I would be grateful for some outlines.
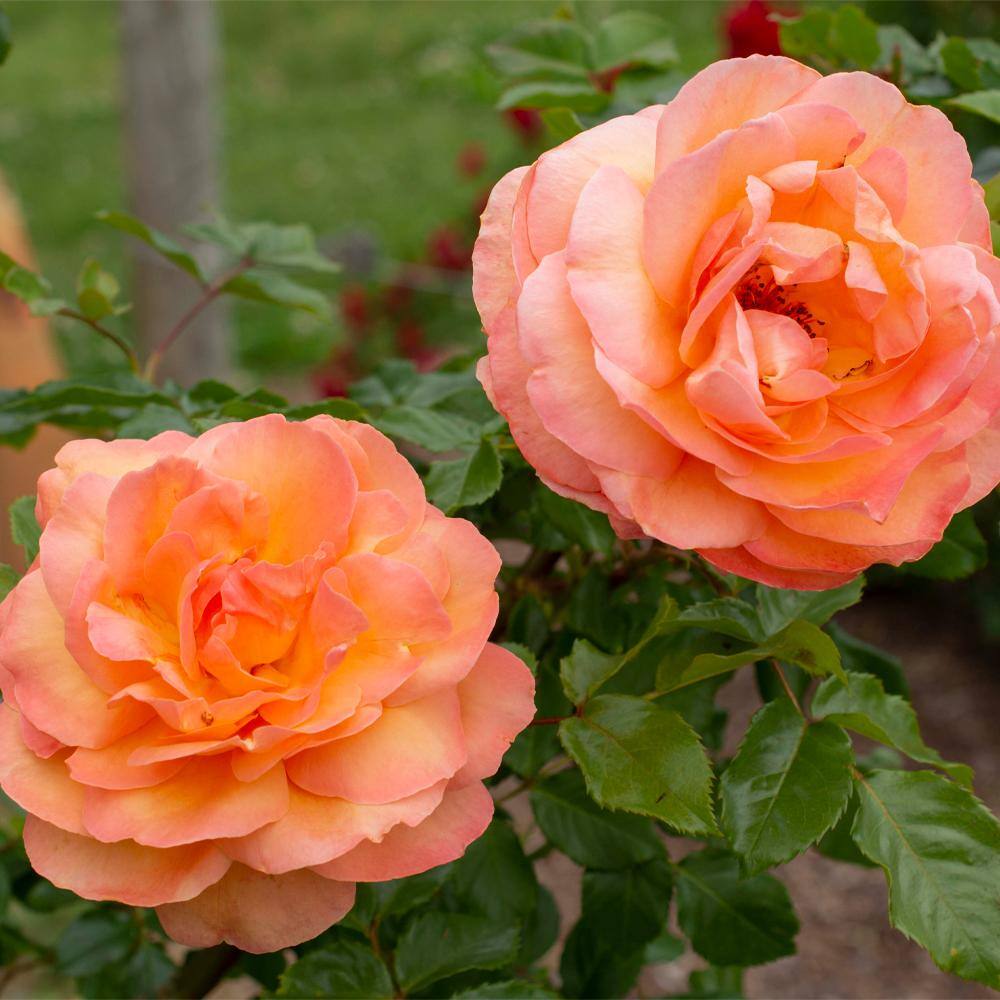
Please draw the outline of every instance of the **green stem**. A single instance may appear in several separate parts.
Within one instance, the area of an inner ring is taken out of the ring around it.
[[[63,307],[57,311],[56,315],[76,320],[85,324],[95,332],[115,345],[124,354],[133,373],[139,374],[140,368],[138,356],[132,346],[122,336],[103,326],[98,322],[83,314],[67,307]]]
[[[804,718],[807,718],[783,671],[780,664],[777,660],[770,660],[771,663],[786,694],[793,704],[798,713]]]
[[[165,355],[185,330],[203,310],[222,294],[229,283],[253,266],[253,258],[245,257],[233,268],[216,277],[210,284],[204,286],[202,294],[178,320],[148,357],[143,375],[148,381],[153,382],[160,364]]]

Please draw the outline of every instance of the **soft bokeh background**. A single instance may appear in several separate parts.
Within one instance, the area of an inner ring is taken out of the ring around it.
[[[221,47],[222,206],[233,218],[309,223],[328,245],[348,240],[372,250],[384,274],[394,261],[426,259],[427,239],[440,227],[453,224],[465,238],[481,193],[502,172],[527,157],[520,135],[491,107],[500,89],[483,56],[483,47],[528,18],[548,15],[556,5],[548,2],[304,2],[261,3],[236,1],[217,6]],[[95,211],[127,204],[123,168],[121,66],[117,2],[36,2],[24,0],[9,6],[16,46],[0,77],[0,165],[23,204],[42,268],[59,286],[71,285],[81,260],[93,254],[119,272],[125,264],[120,237],[93,221]],[[293,324],[282,311],[252,308],[238,311],[237,359],[256,370],[301,370],[322,362],[345,330],[300,318]],[[718,2],[647,4],[676,23],[684,67],[693,72],[719,52]],[[480,144],[487,160],[477,177],[464,176],[456,167],[456,159],[469,144]],[[466,287],[454,298],[473,342],[478,330]],[[96,347],[88,336],[85,349],[67,345],[74,367],[86,367]],[[606,0],[580,5],[584,18],[597,20],[615,5]],[[445,341],[456,334],[432,330]]]

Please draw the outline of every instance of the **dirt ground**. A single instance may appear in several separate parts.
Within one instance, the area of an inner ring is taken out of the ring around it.
[[[808,998],[923,1000],[927,998],[985,998],[998,996],[986,988],[958,980],[939,971],[924,951],[888,926],[886,885],[881,872],[833,861],[811,851],[777,871],[792,896],[801,924],[797,955],[748,971],[745,980],[749,1000]],[[978,641],[971,613],[958,597],[946,605],[936,599],[877,591],[868,595],[862,605],[845,613],[840,620],[846,630],[902,658],[926,741],[948,759],[970,763],[975,769],[977,794],[995,811],[1000,810],[1000,673],[996,668],[998,650],[985,649]],[[579,910],[579,873],[567,859],[553,855],[540,865],[539,876],[553,890],[562,911],[564,931],[574,922]],[[671,965],[646,969],[639,983],[638,997],[663,997],[686,992],[688,972],[705,964],[697,956],[687,955]],[[725,689],[723,701],[732,714],[730,730],[738,735],[759,702],[748,670]]]

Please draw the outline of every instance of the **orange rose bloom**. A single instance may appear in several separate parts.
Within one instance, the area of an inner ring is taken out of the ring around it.
[[[843,584],[872,563],[919,559],[941,536],[951,517],[989,492],[1000,478],[1000,299],[1000,262],[992,255],[987,211],[963,140],[940,110],[909,105],[896,87],[868,73],[820,74],[787,58],[758,56],[715,63],[689,81],[671,102],[597,125],[504,177],[492,192],[474,254],[474,292],[489,344],[479,376],[527,459],[552,489],[607,513],[622,536],[647,535],[703,555],[719,568],[775,586],[820,589]]]
[[[293,424],[276,415],[218,427],[197,439],[171,431],[147,441],[72,441],[39,481],[40,557],[0,607],[0,784],[28,813],[24,833],[27,854],[38,873],[83,897],[156,907],[165,930],[180,942],[201,948],[224,940],[250,952],[274,951],[313,937],[351,909],[355,883],[404,877],[457,858],[490,822],[494,804],[481,779],[496,772],[505,749],[533,715],[533,677],[517,657],[486,641],[496,619],[498,554],[470,522],[446,517],[428,503],[416,473],[387,438],[369,426],[323,417]]]

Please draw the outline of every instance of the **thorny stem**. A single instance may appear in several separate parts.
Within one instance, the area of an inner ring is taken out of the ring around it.
[[[100,335],[114,344],[125,356],[133,373],[138,374],[140,370],[139,359],[134,349],[122,336],[103,326],[98,322],[82,313],[64,306],[58,310],[56,315],[73,319],[83,323]]]
[[[785,692],[799,714],[804,718],[807,718],[796,696],[791,688],[778,660],[772,659],[771,663]]]
[[[254,264],[253,257],[244,257],[236,266],[218,276],[210,283],[203,288],[202,294],[178,320],[148,357],[144,371],[144,376],[148,381],[153,382],[160,364],[164,356],[184,331],[202,311],[222,293],[228,284],[248,270]]]

